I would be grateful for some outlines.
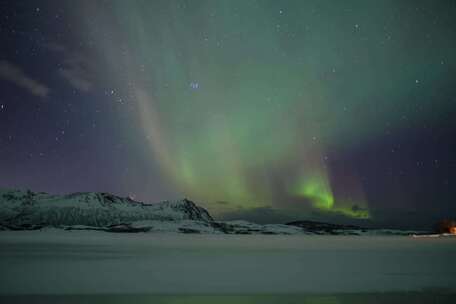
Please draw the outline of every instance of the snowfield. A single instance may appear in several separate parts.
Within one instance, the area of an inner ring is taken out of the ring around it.
[[[404,236],[385,236],[249,235],[157,233],[108,233],[100,231],[70,231],[49,228],[35,231],[0,231],[0,295],[52,294],[221,294],[344,293],[437,290],[456,291],[456,262],[456,238],[416,238]]]
[[[62,299],[49,297],[64,295],[65,301],[76,295],[184,295],[297,294],[374,293],[370,299],[376,299],[378,293],[393,292],[425,291],[430,300],[434,300],[432,292],[456,292],[456,236],[426,235],[421,232],[380,229],[368,229],[359,227],[301,220],[285,224],[261,225],[244,221],[215,221],[205,209],[186,199],[172,202],[144,203],[106,193],[78,193],[60,196],[28,191],[0,190],[0,283],[0,303],[28,303],[36,301],[36,295],[44,296],[41,303],[62,303]],[[75,303],[85,302],[78,298]]]

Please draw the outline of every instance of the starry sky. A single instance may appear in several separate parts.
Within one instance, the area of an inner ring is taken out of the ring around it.
[[[425,227],[442,218],[456,216],[456,57],[456,1],[268,1],[264,0],[162,1],[82,1],[0,1],[0,187],[59,193],[94,191],[107,192],[149,202],[187,197],[206,207],[217,219],[244,219],[259,222],[283,222],[299,219],[313,219],[381,226]]]

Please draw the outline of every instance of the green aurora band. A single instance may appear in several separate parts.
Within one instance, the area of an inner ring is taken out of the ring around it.
[[[163,174],[181,194],[206,203],[206,207],[216,214],[232,210],[266,207],[294,210],[312,210],[358,218],[369,218],[368,203],[355,172],[346,172],[353,182],[334,179],[326,156],[332,151],[367,141],[385,131],[385,121],[392,128],[401,128],[403,123],[399,113],[408,106],[399,102],[404,96],[412,94],[415,79],[414,62],[427,57],[413,56],[384,37],[384,27],[397,26],[398,36],[406,37],[411,29],[401,27],[400,20],[390,20],[385,17],[403,4],[385,1],[372,8],[362,2],[352,9],[350,17],[344,15],[347,5],[337,1],[299,1],[287,3],[287,10],[281,10],[280,1],[113,1],[114,16],[87,3],[87,14],[92,14],[90,20],[97,20],[98,32],[88,20],[87,31],[92,36],[119,86],[123,86],[137,106],[136,116],[142,134],[137,136],[147,139],[146,155],[151,162],[159,164]],[[384,38],[375,41],[366,39],[368,31]],[[332,184],[345,185],[343,194],[334,192]],[[408,72],[398,72],[398,62],[406,62]],[[422,103],[423,109],[429,108],[431,103]]]

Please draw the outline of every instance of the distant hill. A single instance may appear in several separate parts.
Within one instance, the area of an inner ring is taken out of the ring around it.
[[[353,225],[346,225],[336,224],[321,222],[305,220],[300,221],[294,221],[285,224],[291,226],[299,227],[307,231],[311,231],[317,234],[338,234],[339,231],[367,231],[368,229]]]

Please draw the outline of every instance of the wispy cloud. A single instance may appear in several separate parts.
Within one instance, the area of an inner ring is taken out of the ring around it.
[[[61,77],[65,79],[68,83],[76,89],[80,91],[86,92],[90,90],[93,86],[91,74],[89,69],[90,65],[88,59],[80,53],[68,50],[65,46],[55,43],[48,43],[43,46],[53,52],[62,54],[63,58],[63,65],[59,69],[59,73]]]
[[[92,86],[92,83],[90,78],[90,74],[87,67],[87,62],[85,58],[77,54],[72,54],[72,56],[67,57],[64,61],[64,65],[59,71],[60,75],[69,82],[72,86],[78,90],[86,92],[89,91]]]
[[[11,82],[20,87],[27,90],[30,93],[36,96],[43,97],[43,98],[47,96],[49,92],[49,88],[45,85],[34,79],[28,76],[21,68],[14,64],[4,60],[0,61],[0,78],[7,81]]]

